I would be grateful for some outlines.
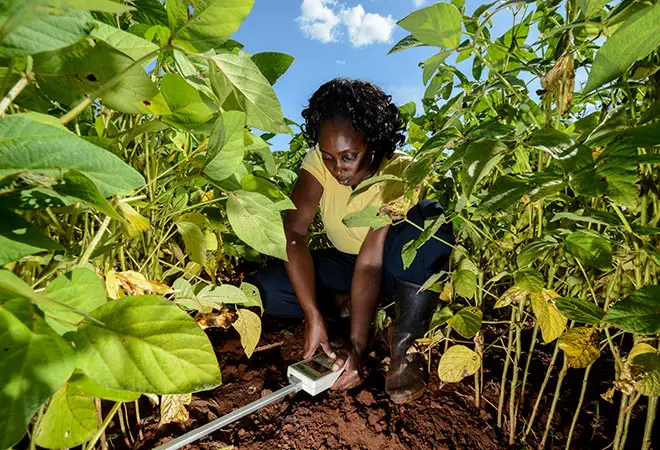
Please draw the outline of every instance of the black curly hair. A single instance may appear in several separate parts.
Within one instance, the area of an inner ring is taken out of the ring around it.
[[[374,152],[373,167],[378,167],[384,158],[391,158],[396,148],[404,142],[403,124],[398,107],[393,103],[390,96],[377,86],[372,83],[360,80],[341,78],[335,78],[319,87],[309,100],[309,104],[301,113],[305,122],[302,126],[303,134],[310,148],[318,144],[321,126],[327,121],[341,119],[348,120],[356,131],[363,134],[369,150]]]

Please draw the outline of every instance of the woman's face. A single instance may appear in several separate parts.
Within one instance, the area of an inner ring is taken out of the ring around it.
[[[356,186],[370,175],[370,167],[374,155],[368,151],[366,142],[362,134],[354,130],[351,124],[344,120],[331,120],[324,122],[321,126],[319,136],[319,146],[325,165],[340,184],[348,186]]]

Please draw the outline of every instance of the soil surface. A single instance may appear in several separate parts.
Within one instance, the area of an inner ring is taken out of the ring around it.
[[[440,353],[433,349],[429,388],[422,398],[405,405],[394,405],[384,391],[388,349],[383,339],[376,337],[365,361],[369,376],[362,385],[348,392],[328,391],[313,397],[302,391],[262,409],[184,448],[189,449],[222,449],[229,448],[258,450],[303,449],[536,449],[544,429],[553,395],[557,368],[539,405],[538,418],[527,442],[508,446],[508,423],[505,416],[502,429],[497,427],[497,407],[499,395],[499,383],[504,355],[493,351],[484,363],[485,384],[479,408],[475,404],[473,376],[460,383],[445,384],[438,379],[436,371]],[[141,415],[140,438],[131,448],[135,450],[150,449],[285,386],[287,366],[301,359],[304,330],[299,322],[283,322],[265,318],[261,341],[251,359],[246,358],[235,330],[207,329],[221,365],[223,384],[215,390],[195,394],[188,408],[190,419],[183,423],[158,424],[158,411],[153,411],[144,395],[139,406]],[[571,448],[602,449],[610,445],[619,409],[599,396],[609,388],[604,381],[592,380],[573,438]],[[546,448],[563,449],[580,391],[584,370],[567,373]],[[531,373],[538,377],[528,379],[528,393],[522,409],[531,411],[551,356],[542,354],[532,361]],[[641,437],[645,410],[641,409],[632,418],[628,448],[639,448],[636,437]],[[110,445],[116,448],[129,447],[122,443],[121,433],[115,425],[115,438]],[[128,416],[134,418],[134,410],[129,407]],[[520,420],[524,423],[529,414],[522,414]],[[598,374],[601,368],[593,368],[592,373]]]

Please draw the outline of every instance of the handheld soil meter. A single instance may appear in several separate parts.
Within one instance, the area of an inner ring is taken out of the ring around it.
[[[342,373],[343,369],[333,372],[332,368],[334,361],[323,353],[315,356],[310,360],[298,362],[288,367],[287,374],[290,384],[245,406],[231,412],[162,445],[155,448],[155,450],[172,450],[180,448],[201,438],[225,426],[290,394],[302,390],[314,396],[330,388]]]

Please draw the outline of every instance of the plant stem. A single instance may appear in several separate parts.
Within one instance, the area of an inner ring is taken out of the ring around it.
[[[87,444],[84,450],[91,450],[95,447],[96,443],[102,435],[104,435],[105,430],[112,419],[121,405],[121,402],[116,402],[111,409],[103,422],[92,438]]]
[[[537,396],[529,421],[525,430],[524,434],[525,438],[530,432],[537,414],[540,403],[543,397],[544,392],[551,375],[558,353],[559,347],[555,344],[555,348],[543,382]]]
[[[538,326],[538,322],[535,323],[532,334],[530,346],[526,360],[522,383],[521,388],[521,394],[517,404],[516,415],[517,415],[520,408],[523,404],[524,399],[526,391],[527,377],[529,373],[529,369],[533,355],[537,338],[539,328]]]
[[[555,412],[556,406],[560,397],[561,389],[562,384],[568,369],[568,360],[564,355],[562,368],[559,374],[555,390],[554,395],[546,425],[542,439],[538,447],[540,450],[544,449],[548,434],[551,427]]]
[[[79,267],[83,267],[86,263],[100,241],[108,226],[111,220],[109,216],[106,216],[103,221],[99,229],[86,249],[77,265]]]
[[[567,439],[565,450],[570,450],[570,446],[575,427],[576,426],[580,411],[585,397],[588,379],[593,363],[586,368],[583,379],[581,392],[579,399],[578,404],[574,413],[571,425]]]
[[[620,444],[623,432],[624,427],[625,411],[627,406],[629,395],[623,393],[620,402],[620,406],[619,415],[617,423],[615,436],[613,444],[613,450],[620,450]]]
[[[104,430],[106,429],[103,427],[102,404],[102,400],[99,398],[95,398],[95,402],[97,415],[97,422],[99,429],[103,430],[100,437],[101,441],[101,446],[102,450],[106,450],[108,449],[106,436]]]
[[[628,435],[629,425],[632,413],[633,408],[635,404],[640,397],[640,394],[637,395],[630,403],[626,410],[623,434],[622,435],[620,445],[620,450],[624,450]]]
[[[520,303],[518,312],[516,316],[516,321],[511,325],[515,327],[515,355],[513,361],[513,370],[510,388],[509,405],[510,426],[509,429],[509,444],[511,447],[514,443],[517,425],[516,404],[516,394],[519,369],[519,363],[521,352],[521,328],[522,312],[526,303],[523,299]]]
[[[644,431],[643,441],[641,450],[651,450],[652,446],[652,442],[653,426],[655,419],[658,402],[658,397],[657,396],[653,397],[649,397],[647,410],[646,421]]]
[[[512,349],[513,341],[513,332],[514,334],[513,326],[509,326],[508,343],[506,350],[506,355],[502,375],[500,386],[500,392],[498,406],[498,410],[497,423],[498,427],[502,427],[502,419],[503,413],[504,401],[506,389],[507,374],[510,362],[510,357]],[[511,322],[513,325],[515,318],[515,310],[512,306],[511,311]]]
[[[22,73],[21,76],[17,82],[10,90],[0,102],[0,117],[4,116],[6,110],[10,105],[28,84],[29,80],[26,73]]]

